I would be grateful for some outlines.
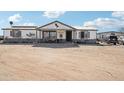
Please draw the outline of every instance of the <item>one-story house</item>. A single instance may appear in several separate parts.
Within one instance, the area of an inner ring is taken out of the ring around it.
[[[36,42],[34,41],[41,42],[80,42],[84,43],[82,42],[89,43],[95,43],[96,41],[96,37],[97,29],[93,27],[88,27],[76,28],[72,26],[66,24],[59,21],[55,21],[50,23],[49,23],[39,27],[37,26],[13,26],[9,28],[2,28],[4,35],[4,42],[22,42],[20,43],[26,42],[24,43],[29,42]]]
[[[104,41],[108,40],[111,35],[113,35],[117,36],[118,40],[122,40],[123,39],[124,41],[124,32],[111,31],[107,31],[109,32],[103,32],[97,33],[97,39],[102,40],[100,41]]]

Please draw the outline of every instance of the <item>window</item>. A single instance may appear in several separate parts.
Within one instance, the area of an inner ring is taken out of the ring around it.
[[[44,31],[43,34],[44,39],[56,39],[56,32],[54,31]]]
[[[84,32],[81,32],[81,38],[84,38]]]
[[[49,32],[45,31],[47,32],[44,32],[44,38],[49,38]]]
[[[86,31],[88,32],[85,32],[85,38],[90,38],[90,32]]]
[[[14,31],[10,31],[10,36],[14,37]]]
[[[90,32],[87,32],[87,38],[90,38]]]
[[[12,30],[14,31],[10,31],[10,36],[15,37],[21,37],[21,31],[19,30]]]
[[[50,37],[56,37],[56,32],[50,32]]]
[[[102,35],[102,38],[104,38],[104,35]]]
[[[50,39],[54,40],[55,38],[56,40],[56,32],[49,32],[49,35]]]

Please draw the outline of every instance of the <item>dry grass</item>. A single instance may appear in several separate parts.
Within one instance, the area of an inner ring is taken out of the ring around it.
[[[78,47],[62,48],[58,48],[38,47],[33,47],[30,45],[0,45],[0,80],[124,80],[124,46],[82,46]]]

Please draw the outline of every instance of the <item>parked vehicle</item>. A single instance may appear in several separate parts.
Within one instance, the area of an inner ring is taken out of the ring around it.
[[[109,38],[107,42],[108,44],[112,44],[111,43],[115,45],[119,43],[118,40],[117,36],[113,35],[109,36]]]

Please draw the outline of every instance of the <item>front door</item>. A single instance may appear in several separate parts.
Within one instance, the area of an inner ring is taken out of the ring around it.
[[[72,41],[72,31],[66,31],[66,41]]]

